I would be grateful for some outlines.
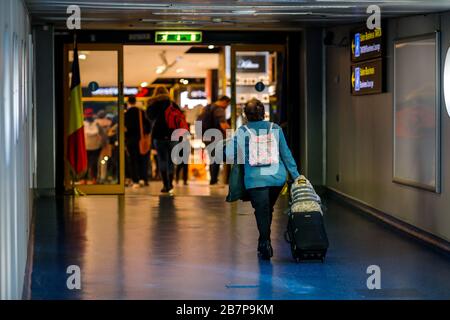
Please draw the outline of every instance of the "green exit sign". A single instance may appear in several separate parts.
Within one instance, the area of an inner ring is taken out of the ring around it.
[[[202,31],[157,31],[155,34],[155,42],[158,43],[198,43],[202,42]]]

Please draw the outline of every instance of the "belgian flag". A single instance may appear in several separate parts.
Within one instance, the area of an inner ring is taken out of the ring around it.
[[[70,107],[68,123],[68,133],[67,154],[67,158],[71,167],[73,178],[78,177],[87,170],[88,166],[87,153],[85,145],[84,124],[83,125],[84,118],[82,96],[78,52],[77,48],[75,45],[74,54],[74,58],[72,66],[72,74],[70,90],[71,90],[70,99]]]

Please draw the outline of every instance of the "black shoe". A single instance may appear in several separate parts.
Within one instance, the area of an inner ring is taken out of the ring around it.
[[[273,249],[271,245],[271,241],[270,240],[266,240],[259,243],[258,248],[258,255],[264,260],[270,260],[270,259],[273,255]]]

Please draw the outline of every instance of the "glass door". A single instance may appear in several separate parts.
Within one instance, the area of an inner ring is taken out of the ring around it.
[[[266,119],[281,124],[280,112],[281,108],[282,73],[284,53],[284,45],[233,45],[231,48],[231,96],[232,100],[231,109],[231,122],[234,129],[242,125],[244,120],[242,116],[245,103],[250,100],[255,98],[264,103],[266,111]]]
[[[64,116],[65,126],[65,159],[65,190],[71,190],[74,186],[80,191],[87,194],[124,194],[124,173],[125,169],[124,162],[124,118],[123,77],[123,53],[121,45],[78,44],[78,53],[82,94],[83,113],[84,119],[83,123],[88,166],[86,173],[73,177],[67,159],[67,138],[70,102],[71,67],[74,59],[73,45],[66,45],[64,50],[65,58],[64,68],[65,80],[64,88],[65,102]]]

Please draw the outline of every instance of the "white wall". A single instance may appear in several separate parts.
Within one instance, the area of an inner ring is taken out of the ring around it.
[[[32,78],[30,62],[30,27],[28,14],[22,0],[0,0],[0,7],[0,299],[21,299],[27,256],[27,252],[30,218],[33,157],[33,147],[31,141],[33,141],[32,82]]]
[[[327,47],[327,81],[326,85],[327,95],[327,186],[411,225],[450,242],[450,119],[446,113],[442,97],[440,106],[441,116],[441,193],[436,193],[392,182],[393,170],[393,117],[394,113],[393,104],[393,76],[394,64],[393,57],[394,39],[430,33],[441,30],[441,48],[443,57],[450,44],[450,13],[400,18],[388,20],[384,33],[386,37],[386,77],[387,91],[381,94],[353,97],[350,93],[350,48]],[[343,26],[330,29],[338,40],[348,36],[353,26]],[[443,59],[440,64],[440,69],[443,70]],[[335,179],[338,174],[341,179]]]

